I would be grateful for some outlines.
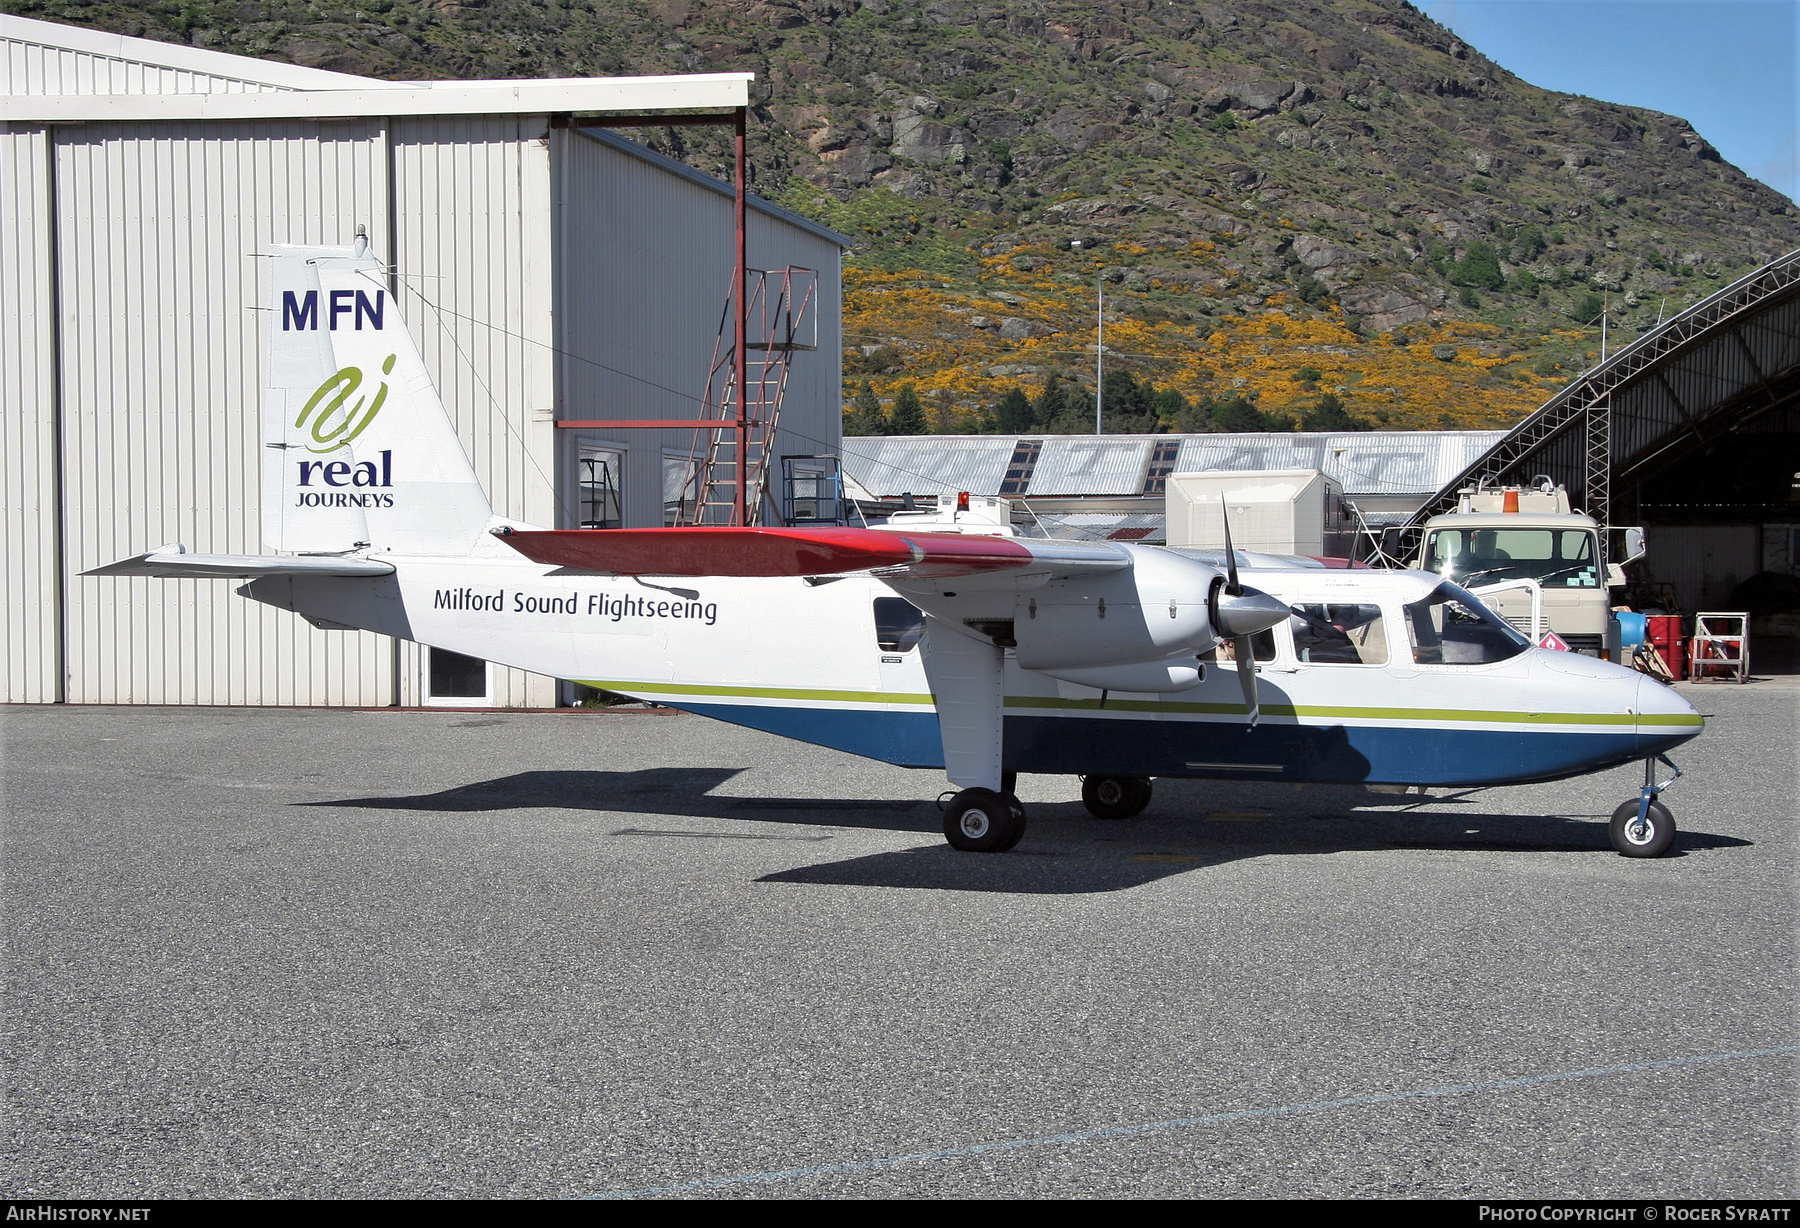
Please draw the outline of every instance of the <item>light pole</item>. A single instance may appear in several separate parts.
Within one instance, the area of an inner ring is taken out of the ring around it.
[[[1096,436],[1102,435],[1103,376],[1104,334],[1103,301],[1103,273],[1097,273],[1096,279],[1097,301],[1096,386]]]
[[[1104,319],[1103,270],[1097,270],[1096,279],[1097,309],[1096,315],[1096,436],[1102,435],[1103,392]],[[1075,239],[1070,242],[1071,249],[1077,251],[1083,250],[1085,240]]]

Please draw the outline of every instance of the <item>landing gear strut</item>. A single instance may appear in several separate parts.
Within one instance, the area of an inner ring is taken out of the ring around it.
[[[1660,755],[1645,762],[1645,781],[1637,798],[1622,804],[1612,813],[1609,832],[1613,846],[1620,855],[1637,858],[1652,858],[1666,855],[1674,845],[1676,826],[1669,810],[1659,801],[1660,793],[1679,779],[1683,772],[1665,757]],[[1659,761],[1673,771],[1674,775],[1659,784],[1655,779],[1655,765]]]
[[[1095,775],[1082,777],[1082,797],[1084,805],[1094,817],[1102,819],[1126,819],[1141,813],[1150,803],[1152,795],[1152,783],[1149,777],[1133,777]]]
[[[977,787],[965,789],[955,794],[943,808],[945,836],[950,845],[959,851],[998,852],[1009,850],[1019,842],[1026,828],[1026,816],[1022,805],[1010,794]]]

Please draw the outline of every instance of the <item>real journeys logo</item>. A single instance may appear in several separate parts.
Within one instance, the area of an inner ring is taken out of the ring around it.
[[[373,422],[387,399],[388,384],[381,382],[372,397],[360,396],[351,404],[350,399],[362,386],[365,377],[361,368],[347,365],[325,380],[307,401],[293,424],[311,437],[305,447],[314,454],[335,452],[352,444]],[[335,506],[392,507],[392,451],[381,450],[378,461],[299,461],[299,487],[312,487],[315,476],[326,488],[389,488],[382,490],[301,490],[296,505],[303,507]],[[390,353],[381,366],[382,375],[391,374],[398,356]]]

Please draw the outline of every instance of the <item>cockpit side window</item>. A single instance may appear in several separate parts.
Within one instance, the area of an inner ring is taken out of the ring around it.
[[[1341,664],[1382,665],[1388,660],[1386,635],[1380,607],[1373,604],[1331,603],[1294,605],[1289,623],[1297,660],[1310,664]]]
[[[915,647],[923,636],[925,628],[925,618],[921,611],[905,599],[896,597],[878,597],[873,600],[877,645],[882,652],[906,652]]]
[[[1487,664],[1512,658],[1530,647],[1527,639],[1465,590],[1448,582],[1440,584],[1422,600],[1402,607],[1417,664]]]

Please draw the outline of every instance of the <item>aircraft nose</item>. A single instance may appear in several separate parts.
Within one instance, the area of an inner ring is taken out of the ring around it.
[[[1704,718],[1675,689],[1647,676],[1639,676],[1635,706],[1639,752],[1648,755],[1662,753],[1698,735],[1704,727]]]

